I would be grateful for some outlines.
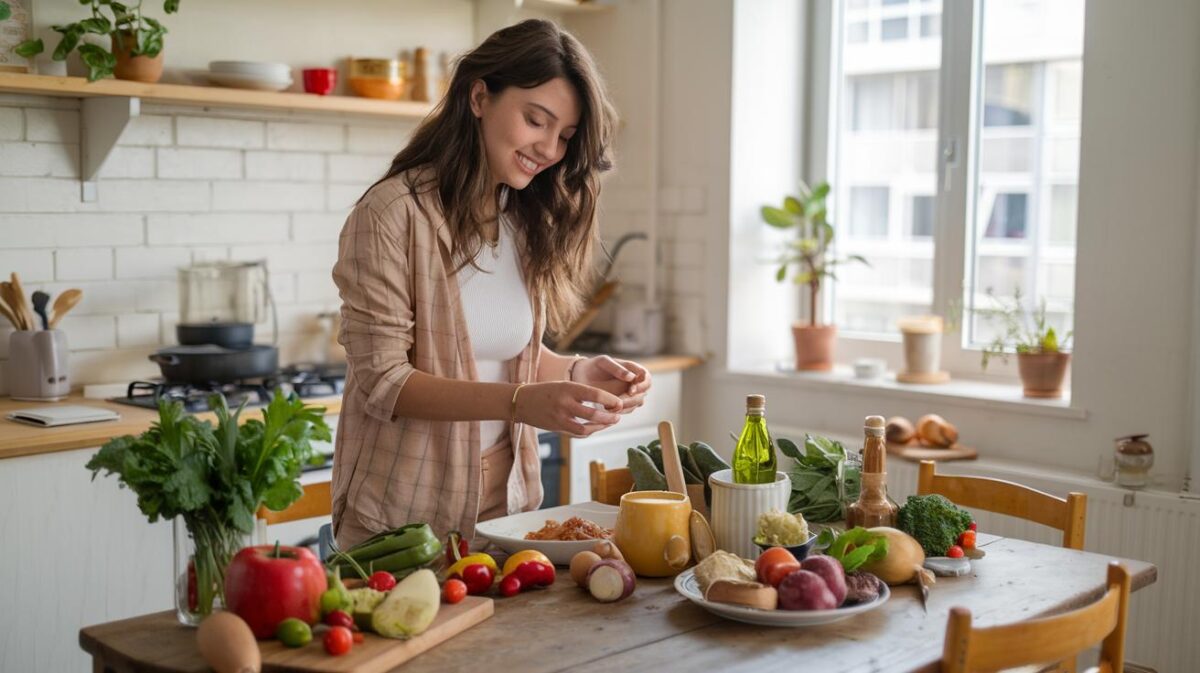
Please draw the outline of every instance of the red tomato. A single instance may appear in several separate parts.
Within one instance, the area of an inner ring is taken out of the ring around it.
[[[341,626],[333,626],[325,635],[323,639],[324,648],[329,655],[339,656],[345,654],[351,649],[353,641],[353,634],[348,628]]]
[[[521,590],[522,586],[522,582],[518,574],[514,573],[504,577],[500,584],[500,592],[503,597],[511,597],[517,595]]]
[[[226,608],[246,621],[257,638],[264,639],[272,637],[280,622],[287,618],[297,618],[311,625],[318,621],[321,595],[326,589],[327,583],[323,565],[308,548],[271,545],[261,545],[241,549],[230,562],[225,574],[224,591]]]
[[[786,549],[782,547],[771,547],[760,555],[755,564],[755,570],[759,581],[774,587],[778,587],[785,577],[792,572],[801,568],[800,562]]]
[[[494,574],[490,567],[483,564],[473,564],[465,567],[462,572],[462,580],[465,584],[470,595],[477,595],[485,593],[492,585],[494,578]]]
[[[973,521],[968,525],[969,530],[973,531],[977,531],[977,523]]]
[[[977,537],[976,531],[969,530],[960,535],[960,544],[964,549],[976,547]]]
[[[520,579],[521,587],[546,587],[553,584],[556,574],[553,566],[539,561],[527,561],[519,565],[512,574]]]
[[[444,583],[442,596],[444,601],[449,604],[455,604],[461,602],[467,594],[467,586],[462,580],[451,578]]]
[[[364,642],[365,638],[363,633],[359,631],[356,631],[352,633],[353,643],[358,644]]]
[[[367,586],[372,589],[383,592],[389,591],[396,586],[397,582],[395,578],[391,573],[384,571],[377,571],[370,576],[367,581]]]
[[[328,613],[324,619],[324,623],[329,626],[343,626],[347,628],[354,628],[354,620],[349,614],[341,610],[335,610]]]
[[[947,551],[946,555],[951,558],[960,558],[964,556],[964,552],[962,548],[958,545],[951,545]]]

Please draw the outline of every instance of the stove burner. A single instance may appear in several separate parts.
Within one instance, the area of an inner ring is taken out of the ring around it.
[[[209,397],[215,393],[223,394],[230,408],[235,409],[244,402],[248,407],[261,406],[269,403],[272,395],[265,383],[239,383],[198,385],[194,384],[157,381],[135,381],[129,384],[125,398],[114,398],[113,401],[148,408],[156,409],[161,400],[181,402],[185,410],[192,413],[210,410]]]

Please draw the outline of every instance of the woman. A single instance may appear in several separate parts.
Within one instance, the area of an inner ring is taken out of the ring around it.
[[[543,332],[562,332],[581,308],[581,296],[589,287],[600,173],[612,167],[608,152],[615,116],[591,58],[575,39],[548,22],[531,20],[500,30],[459,61],[446,97],[392,162],[390,169],[359,201],[342,231],[334,277],[343,299],[340,340],[347,350],[348,371],[333,468],[333,521],[338,544],[343,549],[381,530],[423,520],[441,535],[453,528],[472,538],[476,521],[537,508],[543,499],[535,427],[584,437],[617,423],[621,415],[641,405],[652,378],[642,366],[605,357],[563,357],[542,346]]]

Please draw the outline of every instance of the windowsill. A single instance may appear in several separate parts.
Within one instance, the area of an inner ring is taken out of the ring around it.
[[[832,372],[801,372],[763,362],[760,366],[745,366],[735,369],[726,369],[719,377],[755,377],[767,382],[790,381],[803,388],[858,394],[866,393],[892,397],[933,401],[952,405],[999,410],[1068,419],[1084,420],[1088,415],[1086,409],[1071,406],[1069,389],[1062,399],[1042,399],[1024,398],[1020,385],[1006,384],[963,379],[953,379],[947,383],[934,385],[897,383],[894,372],[888,372],[882,379],[868,380],[855,378],[851,367],[838,364]]]

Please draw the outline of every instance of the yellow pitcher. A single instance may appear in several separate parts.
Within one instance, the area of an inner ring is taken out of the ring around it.
[[[691,554],[689,519],[692,509],[689,496],[669,491],[633,491],[622,496],[616,523],[614,541],[629,564],[637,575],[649,577],[663,577],[675,575],[688,566]]]

